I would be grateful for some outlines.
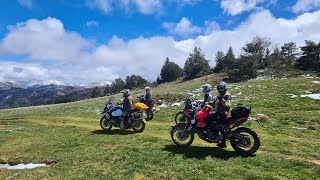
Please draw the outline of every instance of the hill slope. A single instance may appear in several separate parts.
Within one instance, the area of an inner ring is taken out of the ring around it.
[[[107,134],[100,130],[98,112],[102,110],[107,97],[63,104],[23,108],[0,111],[0,163],[7,163],[11,164],[26,163],[56,162],[50,166],[27,170],[8,170],[0,169],[0,179],[12,177],[16,179],[125,179],[245,179],[318,179],[320,172],[320,166],[314,163],[320,159],[319,153],[320,125],[320,100],[302,96],[306,94],[320,93],[320,78],[293,78],[278,80],[260,81],[232,84],[230,90],[233,97],[232,101],[234,107],[238,102],[253,107],[253,116],[256,117],[260,114],[264,114],[270,117],[271,121],[263,122],[261,126],[254,122],[249,122],[244,125],[255,130],[260,136],[262,145],[254,157],[239,157],[230,146],[226,149],[217,149],[214,144],[209,144],[202,141],[197,137],[194,143],[187,149],[178,149],[170,139],[170,126],[174,125],[173,117],[181,107],[168,107],[156,112],[154,120],[148,122],[144,133],[135,134],[130,131],[123,133],[116,129]],[[181,83],[179,82],[165,84],[153,89],[154,95],[168,93],[181,93],[186,94],[195,90],[202,84],[215,81],[214,76]],[[143,93],[143,90],[136,90],[133,94]]]

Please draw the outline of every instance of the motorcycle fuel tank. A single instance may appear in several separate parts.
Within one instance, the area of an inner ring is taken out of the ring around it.
[[[116,110],[111,113],[113,115],[111,116],[118,117],[116,116],[121,116],[123,112],[122,111],[121,109],[118,109]]]

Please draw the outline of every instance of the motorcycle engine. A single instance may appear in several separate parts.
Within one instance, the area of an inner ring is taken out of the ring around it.
[[[143,117],[143,113],[139,112],[133,112],[132,114],[131,112],[131,117],[134,119],[141,119]]]

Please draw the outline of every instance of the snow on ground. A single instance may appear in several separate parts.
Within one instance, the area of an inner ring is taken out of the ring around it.
[[[167,105],[164,103],[156,107],[161,108],[165,108],[169,106]]]
[[[292,97],[290,98],[296,98],[298,96],[294,94],[288,94],[287,95]]]
[[[43,163],[44,164],[36,164],[30,163],[28,164],[20,164],[14,165],[4,164],[0,164],[0,169],[9,169],[13,170],[20,169],[32,169],[37,167],[41,167],[50,166]]]
[[[305,74],[307,75],[301,75],[301,77],[306,78],[308,78],[313,79],[314,77],[309,74]]]
[[[293,129],[304,130],[308,129],[306,128],[304,128],[292,126]]]
[[[312,81],[313,83],[320,84],[320,81]]]
[[[316,93],[318,94],[311,94],[299,95],[302,97],[308,97],[314,99],[320,99],[320,93]]]
[[[181,104],[182,103],[179,102],[171,104],[172,108],[174,106],[181,106]]]

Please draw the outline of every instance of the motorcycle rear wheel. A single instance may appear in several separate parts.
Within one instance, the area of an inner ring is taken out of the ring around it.
[[[173,127],[170,134],[171,134],[171,138],[175,144],[179,147],[183,147],[185,148],[191,145],[194,139],[194,133],[185,133],[186,124],[180,123],[182,124],[178,124]]]
[[[112,128],[112,124],[110,120],[110,118],[105,115],[100,119],[100,126],[103,130],[108,131]]]
[[[144,131],[146,123],[144,121],[140,120],[133,120],[131,123],[131,128],[132,128],[134,132],[140,133]]]
[[[187,118],[185,114],[183,113],[185,112],[178,112],[175,116],[175,120],[176,124],[178,124],[182,122],[186,122]]]
[[[147,117],[146,120],[148,121],[153,119],[153,112],[151,108],[150,108],[146,110]]]
[[[248,156],[253,154],[259,149],[260,145],[260,139],[256,132],[248,128],[244,127],[240,127],[233,131],[234,135],[233,138],[230,139],[230,142],[234,150],[239,153],[243,155],[247,155]]]

